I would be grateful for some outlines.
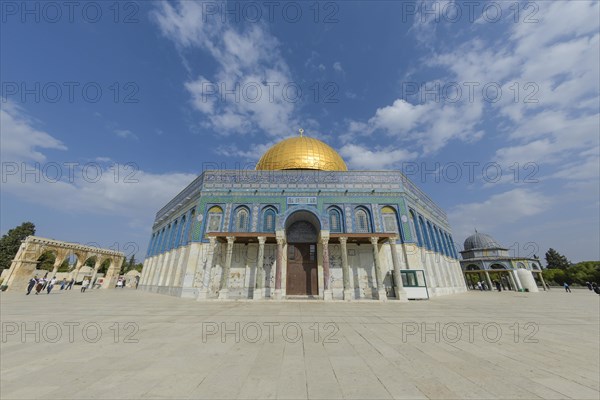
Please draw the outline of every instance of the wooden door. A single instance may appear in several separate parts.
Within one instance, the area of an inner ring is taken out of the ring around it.
[[[303,243],[301,244],[288,244],[287,265],[286,295],[318,295],[317,271],[316,252],[316,244]]]

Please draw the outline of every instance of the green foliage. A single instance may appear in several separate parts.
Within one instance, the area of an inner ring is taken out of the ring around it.
[[[58,272],[69,272],[71,268],[71,265],[69,264],[69,260],[67,257],[59,267],[57,271]]]
[[[136,271],[141,273],[143,268],[143,263],[137,263],[133,269],[137,270]]]
[[[17,253],[22,241],[28,236],[35,234],[35,225],[30,222],[25,222],[20,225],[10,230],[0,238],[0,272],[6,268],[10,268],[11,263]]]
[[[546,260],[548,269],[565,269],[570,268],[571,264],[566,257],[558,252],[552,248],[550,248],[545,255]]]
[[[84,264],[86,266],[93,268],[95,267],[96,258],[95,256],[87,259]]]
[[[54,263],[56,258],[55,254],[49,251],[46,251],[39,257],[37,261],[38,263],[36,268],[41,270],[52,271],[54,267]]]
[[[101,264],[98,270],[98,273],[101,273],[106,274],[110,265],[110,259],[107,259]]]
[[[584,285],[588,282],[595,282],[600,284],[600,261],[585,261],[573,265],[565,269],[548,269],[543,272],[544,279],[549,283],[554,284],[561,285],[565,282],[572,284]]]

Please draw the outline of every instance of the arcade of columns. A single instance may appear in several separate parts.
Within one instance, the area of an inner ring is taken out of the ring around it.
[[[282,286],[282,277],[284,261],[284,246],[286,242],[285,237],[278,235],[263,236],[250,234],[220,233],[208,233],[209,239],[206,262],[204,268],[196,265],[195,277],[193,286],[200,288],[197,300],[203,300],[210,297],[209,288],[213,273],[214,261],[218,239],[226,243],[225,263],[222,267],[222,271],[218,294],[218,299],[227,299],[234,244],[237,239],[255,238],[258,242],[258,252],[255,277],[253,299],[260,300],[265,298],[265,279],[263,267],[265,248],[268,239],[275,240],[277,244],[275,268],[275,284],[274,299],[283,299]],[[389,234],[371,234],[367,236],[360,234],[336,234],[335,239],[340,243],[343,280],[343,300],[354,300],[353,291],[350,281],[350,267],[348,261],[347,243],[350,236],[354,239],[358,238],[368,241],[372,246],[378,297],[379,301],[385,301],[387,297],[383,281],[382,266],[380,259],[380,240],[387,242],[391,247],[392,260],[396,299],[400,301],[408,301],[406,293],[403,286],[400,272],[402,268],[397,253],[397,237]],[[147,261],[140,280],[140,286],[171,286],[180,284],[185,272],[186,264],[182,259],[189,258],[192,250],[188,249],[188,255],[172,256],[168,253],[153,257]],[[330,237],[322,232],[320,240],[322,246],[323,300],[333,300],[332,291],[330,287],[330,270],[329,249]]]
[[[49,251],[53,252],[56,256],[53,269],[49,274],[50,277],[54,276],[63,262],[73,254],[77,259],[74,270],[70,273],[70,277],[77,277],[81,268],[88,259],[95,257],[95,262],[91,284],[94,280],[100,267],[106,260],[111,260],[108,268],[102,288],[114,288],[125,256],[122,252],[99,248],[34,236],[28,236],[22,243],[10,267],[7,279],[3,286],[7,286],[7,290],[24,290],[27,286],[28,282],[34,275],[39,257]]]

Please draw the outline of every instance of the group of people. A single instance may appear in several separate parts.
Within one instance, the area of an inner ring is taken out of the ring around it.
[[[35,289],[35,294],[37,295],[45,289],[48,295],[57,283],[56,277],[48,278],[47,275],[39,279],[36,275],[30,279],[27,288],[27,296]],[[68,282],[65,277],[60,283],[60,290],[71,290],[76,280],[72,278]],[[86,291],[90,284],[90,278],[85,277],[80,288],[82,293]],[[125,288],[126,284],[126,279],[122,277],[118,279],[116,286],[119,288]],[[139,276],[136,276],[135,286],[136,290],[139,282]],[[93,284],[96,285],[96,279]],[[100,285],[98,282],[98,288]]]
[[[595,293],[600,295],[600,286],[595,282],[586,282],[586,285],[589,290],[594,292]],[[571,293],[571,290],[569,285],[566,281],[565,283],[564,281],[563,286],[564,287],[566,292]]]
[[[45,276],[41,278],[34,276],[29,282],[27,288],[27,296],[35,289],[35,294],[37,295],[45,289],[48,295],[57,283],[56,277],[48,278]],[[60,290],[71,290],[75,282],[73,278],[67,282],[66,278],[62,278],[64,279],[60,282]]]

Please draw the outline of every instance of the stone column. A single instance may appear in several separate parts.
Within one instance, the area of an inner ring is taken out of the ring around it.
[[[493,286],[491,280],[491,279],[487,270],[484,270],[484,272],[489,290],[493,290]]]
[[[353,297],[350,280],[350,272],[348,263],[347,246],[347,237],[340,237],[341,251],[342,262],[343,282],[343,296],[344,300],[353,300]]]
[[[50,278],[53,278],[56,274],[61,262],[62,255],[59,253],[57,253],[54,264],[53,265],[53,269],[50,274]]]
[[[232,261],[233,246],[235,241],[235,236],[226,236],[227,242],[226,259],[221,278],[221,283],[218,298],[221,299],[227,299],[228,295],[228,288],[229,274]]]
[[[543,288],[545,291],[548,290],[548,287],[543,277],[543,273],[541,272],[539,272],[539,276],[541,280]]]
[[[516,287],[517,291],[518,291],[524,288],[523,287],[519,278],[516,270],[510,270],[511,276],[512,274],[513,279],[516,284]]]
[[[276,265],[275,288],[274,295],[276,299],[281,299],[282,297],[281,289],[283,260],[283,250],[284,238],[277,238],[277,246]]]
[[[209,245],[207,257],[203,275],[202,285],[199,291],[197,298],[198,301],[207,299],[209,295],[210,289],[210,282],[211,278],[214,259],[214,255],[217,244],[217,237],[209,237]],[[190,247],[190,254],[191,252],[191,245]]]
[[[518,291],[519,287],[517,285],[512,272],[511,270],[508,270],[508,277],[510,281],[512,286],[512,290],[514,291]]]
[[[90,280],[90,282],[88,288],[91,289],[93,288],[94,281],[96,277],[97,273],[98,270],[101,265],[100,259],[101,258],[97,257],[96,260],[93,274]]]
[[[402,281],[400,263],[398,259],[397,252],[397,247],[396,243],[397,237],[393,237],[388,240],[391,250],[392,260],[394,272],[395,292],[397,300],[403,302],[408,302],[407,294],[403,286],[403,282]]]
[[[377,284],[378,299],[381,301],[387,301],[387,296],[386,294],[381,271],[381,267],[379,258],[378,243],[378,237],[371,237],[370,240],[372,245],[375,269],[376,284]]]
[[[259,245],[258,249],[257,262],[255,276],[255,287],[253,297],[254,300],[260,300],[264,298],[264,271],[263,267],[264,259],[264,246],[267,238],[263,236],[259,236],[258,239]]]
[[[323,270],[324,286],[323,284],[324,290],[323,295],[325,301],[333,300],[332,291],[330,287],[330,271],[329,252],[328,248],[329,236],[325,236],[321,238],[321,242],[323,251]]]
[[[69,276],[69,280],[73,279],[77,280],[77,277],[79,273],[79,271],[82,266],[84,261],[79,259],[79,257],[77,258],[77,262],[73,271],[72,270]]]

